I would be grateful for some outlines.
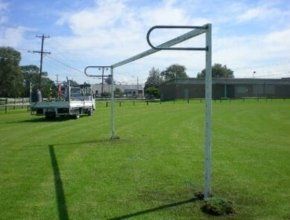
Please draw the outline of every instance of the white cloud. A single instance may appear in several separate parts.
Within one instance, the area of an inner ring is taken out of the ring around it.
[[[68,25],[74,35],[67,38],[59,38],[60,41],[64,42],[64,48],[82,51],[87,50],[96,51],[110,51],[110,49],[116,49],[118,54],[124,54],[124,45],[126,42],[139,43],[142,26],[138,20],[138,13],[137,13],[126,5],[121,1],[116,0],[114,1],[99,1],[93,8],[89,8],[74,12],[75,13],[66,13],[56,22],[61,25]]]
[[[280,55],[287,55],[289,54],[290,44],[290,28],[282,30],[272,32],[265,36],[263,42],[268,45],[269,49],[269,52],[274,52],[283,53]]]
[[[258,18],[262,18],[266,16],[267,16],[267,15],[270,11],[269,9],[262,7],[256,7],[258,8],[253,8],[249,9],[239,16],[237,17],[238,21],[243,22]]]
[[[60,19],[59,23],[68,23],[72,31],[77,35],[92,35],[98,33],[99,29],[104,28],[109,28],[116,23],[121,16],[126,13],[126,6],[120,1],[99,1],[94,8],[90,8],[79,11],[73,14],[66,15]]]
[[[23,34],[25,33],[26,29],[27,28],[20,27],[16,27],[14,28],[6,28],[4,32],[0,35],[0,45],[2,46],[6,46],[17,47],[20,45],[23,40]]]
[[[8,2],[7,2],[0,0],[0,25],[3,25],[1,26],[0,27],[0,46],[8,46],[17,47],[22,41],[24,32],[28,29],[21,26],[16,26],[14,27],[10,26],[6,26],[6,24],[8,20],[7,13],[9,9],[9,5]]]
[[[247,7],[247,5],[240,5],[236,18],[237,22],[241,22],[262,21],[272,21],[267,25],[271,26],[274,25],[273,21],[277,25],[280,21],[285,22],[285,19],[289,18],[290,14],[288,10],[280,7],[278,5],[279,1],[269,1],[267,2],[263,2],[256,5],[258,6],[252,7]]]
[[[158,24],[184,24],[182,25],[202,24],[207,23],[209,19],[203,18],[192,18],[185,9],[178,7],[174,1],[165,1],[154,7],[143,7],[135,8],[131,7],[123,1],[117,0],[112,1],[103,1],[99,2],[92,8],[83,9],[83,10],[72,13],[66,13],[56,22],[60,25],[68,25],[74,35],[66,39],[62,38],[58,39],[63,42],[63,46],[68,49],[77,50],[85,53],[89,50],[96,55],[101,54],[102,56],[113,57],[116,59],[132,55],[148,48],[145,38],[147,30],[152,26]],[[163,40],[164,40],[164,36],[160,35]]]
[[[276,69],[277,74],[283,72],[283,67],[286,73],[290,68],[287,64],[290,59],[289,49],[290,51],[290,43],[286,39],[290,39],[290,28],[285,30],[269,32],[265,34],[244,36],[239,37],[235,36],[231,36],[217,39],[215,41],[216,46],[214,52],[214,62],[217,62],[226,64],[234,69],[238,77],[247,76],[251,75],[252,71],[258,68],[260,73],[266,75],[270,72],[273,73]]]
[[[157,24],[160,25],[166,25],[170,24],[173,25],[177,25],[181,23],[186,24],[190,24],[190,18],[185,12],[182,8],[175,7],[171,4],[165,4],[164,7],[151,8],[146,8],[141,11],[140,16],[142,20],[146,26],[152,26]]]

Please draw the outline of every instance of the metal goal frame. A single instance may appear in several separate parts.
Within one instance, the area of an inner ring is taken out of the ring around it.
[[[206,24],[202,26],[171,26],[164,25],[152,26],[147,33],[146,39],[151,49],[145,51],[129,58],[116,63],[109,66],[87,66],[84,71],[85,75],[89,77],[100,77],[100,75],[94,75],[88,73],[88,69],[95,68],[102,70],[102,75],[104,75],[104,70],[110,69],[110,76],[112,81],[111,86],[111,115],[110,119],[111,129],[111,139],[115,139],[120,138],[116,135],[115,124],[115,107],[114,92],[115,88],[114,83],[114,70],[118,67],[122,66],[140,59],[162,50],[189,51],[205,51],[205,66],[206,70],[205,81],[205,133],[204,150],[205,158],[204,162],[205,166],[204,174],[205,174],[204,178],[205,182],[204,191],[204,196],[206,200],[211,194],[211,159],[212,137],[212,118],[211,120],[212,112],[212,24]],[[153,45],[150,40],[150,35],[154,29],[192,29],[192,30],[184,34],[163,43],[157,46]],[[204,47],[171,47],[180,43],[197,36],[202,35],[200,34],[205,34],[206,46]]]

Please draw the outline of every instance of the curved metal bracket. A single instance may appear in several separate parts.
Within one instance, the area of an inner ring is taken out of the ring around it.
[[[109,70],[113,67],[109,66],[87,66],[84,70],[84,74],[89,77],[107,77],[111,75],[104,75],[104,71],[107,70]],[[90,74],[86,71],[89,69],[95,69],[102,70],[102,74],[100,75],[96,75]]]
[[[147,42],[152,49],[159,50],[207,50],[207,47],[194,47],[196,48],[190,47],[166,47],[168,46],[162,44],[156,47],[152,44],[150,40],[150,36],[151,32],[155,29],[201,29],[205,30],[204,33],[206,32],[207,26],[182,26],[162,25],[158,25],[150,28],[147,33],[146,38]]]

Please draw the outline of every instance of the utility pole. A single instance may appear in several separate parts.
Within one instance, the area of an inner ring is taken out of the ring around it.
[[[35,36],[38,38],[41,38],[41,50],[39,51],[31,51],[34,53],[39,53],[40,55],[40,68],[39,77],[38,88],[41,89],[41,81],[42,73],[43,59],[43,55],[46,54],[52,54],[49,52],[47,52],[43,50],[44,48],[44,40],[47,38],[49,38],[49,36],[45,36],[43,33],[42,35],[38,36],[40,35]]]

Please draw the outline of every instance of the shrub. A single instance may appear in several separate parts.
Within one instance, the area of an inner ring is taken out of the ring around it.
[[[222,215],[233,214],[234,212],[233,206],[232,202],[221,198],[213,197],[205,200],[204,203],[201,208],[202,211],[208,214],[214,215],[219,216],[217,215]]]
[[[199,200],[203,200],[204,198],[204,193],[199,191],[195,193],[194,192],[195,197]]]

